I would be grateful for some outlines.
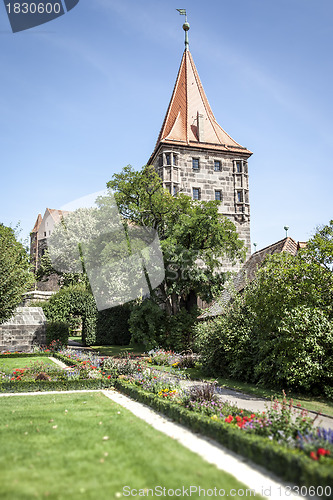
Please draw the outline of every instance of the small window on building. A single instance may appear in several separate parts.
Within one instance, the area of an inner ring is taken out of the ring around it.
[[[242,165],[241,161],[236,161],[236,171],[237,173],[241,173],[242,171]]]
[[[217,160],[215,160],[214,163],[214,171],[221,171],[221,161]]]
[[[216,190],[215,193],[215,200],[218,201],[222,201],[222,194],[221,190]]]
[[[175,185],[173,188],[173,195],[176,195],[177,193],[177,188]]]
[[[160,167],[164,166],[163,165],[163,157],[164,156],[160,155],[158,161],[159,168]]]
[[[177,161],[177,155],[175,154],[171,155],[173,156],[173,165],[176,166],[177,166],[178,162]]]
[[[171,165],[171,154],[169,153],[167,153],[165,154],[166,162],[167,165]]]
[[[193,170],[199,170],[199,158],[192,158],[192,166]]]
[[[243,195],[242,191],[237,191],[237,202],[239,203],[243,203]]]
[[[200,200],[200,189],[198,188],[193,188],[193,199],[196,200]]]
[[[46,231],[44,231],[44,237],[48,236],[47,235]]]

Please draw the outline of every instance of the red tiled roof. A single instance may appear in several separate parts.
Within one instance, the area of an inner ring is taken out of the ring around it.
[[[160,132],[152,158],[160,144],[183,145],[199,148],[216,149],[224,151],[239,152],[251,156],[251,152],[239,144],[227,134],[217,122],[208,101],[201,82],[191,54],[189,50],[185,50],[182,59],[176,82],[168,109]],[[201,115],[202,130],[199,132],[200,124],[198,125],[199,115]]]
[[[37,233],[39,229],[40,225],[42,221],[42,217],[41,214],[38,214],[38,216],[33,229],[32,232],[33,233]]]
[[[49,212],[55,223],[59,223],[63,217],[64,217],[70,213],[70,211],[64,211],[55,209],[51,209],[47,208],[47,209]]]

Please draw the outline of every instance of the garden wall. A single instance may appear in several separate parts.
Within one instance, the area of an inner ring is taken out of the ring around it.
[[[38,307],[18,307],[13,317],[5,323],[0,325],[0,351],[20,351],[27,352],[31,351],[34,345],[46,345],[46,319],[42,308]]]

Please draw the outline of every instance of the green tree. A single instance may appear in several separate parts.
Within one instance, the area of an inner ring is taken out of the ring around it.
[[[306,255],[319,263],[327,269],[332,271],[333,261],[333,218],[329,223],[329,224],[318,227],[315,234],[309,241],[307,245],[306,251]]]
[[[267,256],[263,265],[257,272],[254,280],[248,284],[241,296],[236,296],[226,309],[225,315],[206,325],[197,327],[197,344],[203,355],[205,365],[216,375],[220,373],[244,380],[282,388],[291,388],[316,393],[325,393],[328,397],[332,397],[333,376],[333,274],[329,267],[330,253],[327,249],[327,225],[325,231],[319,230],[310,241],[308,247],[295,255],[284,253]]]
[[[331,385],[333,378],[333,330],[332,326],[333,314],[333,273],[311,258],[306,250],[295,256],[285,253],[267,257],[264,265],[257,273],[256,278],[246,289],[244,295],[244,303],[254,319],[251,328],[250,340],[255,353],[253,367],[256,380],[272,385],[278,383],[285,384],[290,387],[314,390],[325,384]]]
[[[213,201],[207,202],[194,200],[183,194],[173,196],[163,188],[159,177],[152,166],[145,166],[138,172],[128,165],[120,174],[115,174],[107,186],[113,191],[120,215],[130,224],[147,228],[153,228],[158,232],[164,259],[165,279],[152,294],[152,298],[157,303],[163,303],[169,316],[177,314],[183,306],[188,305],[193,293],[207,301],[211,301],[220,288],[227,275],[221,271],[220,259],[226,258],[232,260],[243,259],[245,255],[244,246],[238,236],[235,226],[218,212],[219,202]],[[101,207],[105,201],[100,199]]]
[[[34,283],[34,278],[30,268],[29,259],[26,251],[22,244],[17,240],[13,229],[0,224],[0,323],[2,323],[11,317],[15,309],[22,300],[23,293],[28,291]]]

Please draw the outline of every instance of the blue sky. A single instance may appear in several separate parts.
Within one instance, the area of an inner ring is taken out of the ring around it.
[[[238,142],[254,152],[249,162],[252,242],[257,242],[257,250],[285,236],[284,225],[290,226],[289,235],[300,241],[308,240],[317,225],[328,223],[333,216],[331,151],[333,143],[332,85],[333,75],[333,0],[192,0],[186,3],[170,0],[80,0],[78,6],[62,17],[36,28],[15,34],[11,32],[4,5],[0,3],[0,165],[1,171],[0,222],[14,226],[20,221],[23,239],[29,234],[39,213],[44,213],[46,207],[57,208],[75,199],[105,188],[106,181],[128,163],[139,169],[146,163],[154,147],[171,95],[184,47],[183,20],[175,8],[187,8],[190,25],[190,48],[206,93],[218,122]]]

